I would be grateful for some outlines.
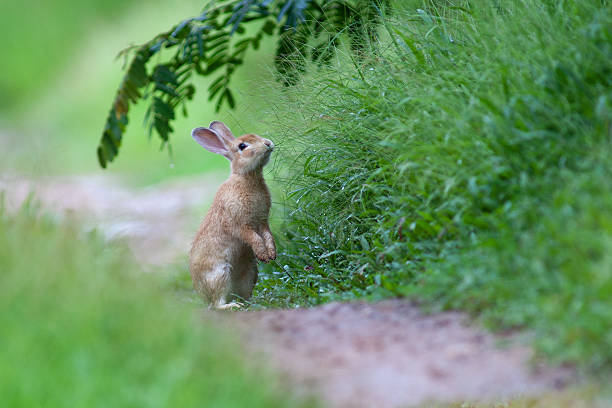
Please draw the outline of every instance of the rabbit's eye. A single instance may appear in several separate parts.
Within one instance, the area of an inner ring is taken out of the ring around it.
[[[241,151],[245,149],[248,145],[244,143],[240,143],[238,147]]]

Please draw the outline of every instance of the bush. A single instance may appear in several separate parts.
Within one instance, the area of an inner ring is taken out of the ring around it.
[[[296,89],[281,92],[274,114],[284,120],[274,125],[283,148],[281,162],[291,164],[279,177],[287,186],[282,221],[282,268],[269,268],[259,284],[258,300],[278,305],[309,304],[359,297],[415,296],[441,307],[464,309],[481,316],[494,327],[529,327],[536,333],[540,349],[557,360],[579,362],[595,370],[612,368],[612,338],[609,331],[609,312],[612,308],[612,167],[610,160],[612,131],[612,14],[601,2],[543,2],[518,0],[496,4],[484,1],[457,2],[427,1],[397,2],[394,14],[385,21],[386,38],[371,46],[370,59],[362,65],[340,57],[332,69],[310,68],[310,73]]]

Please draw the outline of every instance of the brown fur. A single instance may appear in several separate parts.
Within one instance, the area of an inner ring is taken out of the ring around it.
[[[263,177],[262,170],[267,163],[273,147],[273,143],[256,135],[248,134],[235,139],[228,128],[220,122],[212,122],[209,128],[196,128],[191,132],[195,140],[209,150],[221,154],[231,160],[231,175],[221,186],[194,239],[190,254],[190,271],[195,289],[205,297],[211,307],[223,309],[241,306],[232,300],[237,296],[243,299],[248,299],[257,280],[257,259],[267,262],[276,258],[276,250],[274,240],[269,227],[268,218],[271,202],[270,194]],[[249,146],[241,151],[238,146],[244,142]]]

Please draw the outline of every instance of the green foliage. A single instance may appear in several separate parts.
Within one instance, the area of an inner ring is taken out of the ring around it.
[[[272,381],[261,368],[246,365],[231,336],[203,319],[200,311],[175,302],[159,289],[160,282],[153,276],[138,270],[125,249],[117,244],[106,242],[94,232],[86,234],[71,223],[59,225],[48,217],[40,216],[29,206],[13,217],[0,210],[0,328],[0,392],[4,406],[17,407],[45,406],[52,407],[78,406],[149,407],[284,407],[298,405],[274,391]]]
[[[561,361],[579,362],[597,371],[612,368],[612,339],[609,328],[612,305],[612,163],[609,159],[612,149],[612,13],[599,2],[544,2],[516,0],[494,8],[486,1],[442,2],[402,2],[383,26],[388,35],[360,64],[349,58],[339,61],[339,68],[313,70],[300,86],[277,97],[275,116],[284,119],[274,127],[283,148],[280,161],[290,164],[280,179],[286,187],[285,207],[278,230],[284,234],[279,265],[267,269],[258,286],[257,301],[274,305],[311,304],[358,297],[416,296],[437,306],[469,310],[496,327],[528,327],[534,330],[540,350]]]
[[[247,49],[258,49],[263,38],[276,34],[279,39],[275,60],[280,77],[286,85],[294,84],[302,70],[304,58],[325,62],[329,61],[335,47],[339,45],[342,32],[347,31],[351,46],[356,52],[363,51],[368,39],[376,38],[372,26],[378,19],[380,8],[387,1],[363,0],[339,0],[327,1],[317,0],[230,0],[210,3],[199,16],[182,21],[170,30],[157,36],[143,45],[124,50],[121,55],[133,54],[108,116],[97,152],[100,165],[104,167],[118,154],[128,120],[130,106],[142,99],[147,99],[149,106],[145,120],[150,134],[154,132],[162,139],[162,146],[168,145],[169,137],[173,130],[170,123],[176,116],[177,108],[187,115],[186,102],[194,98],[195,88],[191,80],[194,74],[212,79],[208,87],[208,100],[215,100],[217,111],[225,104],[232,108],[237,104],[230,83],[237,69],[243,64]],[[174,49],[173,55],[168,56],[169,49]],[[154,55],[161,57],[152,62]]]

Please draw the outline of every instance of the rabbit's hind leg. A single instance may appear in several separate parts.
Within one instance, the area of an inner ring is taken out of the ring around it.
[[[257,264],[254,258],[252,256],[242,264],[236,274],[236,279],[233,283],[234,288],[234,293],[242,299],[247,300],[251,297],[252,292],[258,277],[258,273]]]
[[[244,305],[242,303],[238,302],[231,302],[229,303],[221,304],[215,307],[216,310],[235,310],[244,307]]]

